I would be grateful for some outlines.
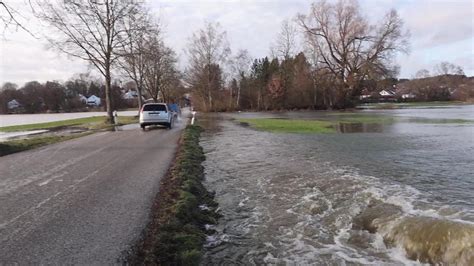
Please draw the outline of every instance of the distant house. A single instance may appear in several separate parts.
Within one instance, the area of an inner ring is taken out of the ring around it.
[[[362,89],[361,95],[359,97],[360,100],[366,100],[370,98],[371,98],[371,93],[367,90],[369,89],[364,89],[363,91]]]
[[[395,92],[391,90],[386,89],[379,92],[379,94],[380,96],[385,97],[395,97],[396,95],[396,93]]]
[[[130,90],[128,91],[122,95],[122,98],[126,100],[130,100],[134,99],[138,97],[138,93],[137,92],[133,90]]]
[[[379,92],[380,97],[379,98],[380,101],[390,102],[393,102],[397,100],[397,96],[395,92],[395,91],[389,89],[385,89]]]
[[[94,95],[91,95],[91,96],[87,98],[87,105],[92,106],[100,106],[101,102],[101,99],[98,97]]]
[[[402,99],[406,100],[411,99],[415,99],[416,97],[416,95],[410,92],[408,93],[403,93],[401,96]]]
[[[19,108],[21,106],[19,102],[15,99],[12,100],[7,103],[7,106],[10,111],[11,110]]]
[[[78,97],[81,102],[86,103],[87,103],[87,97],[83,96],[85,95],[79,94],[78,93]]]

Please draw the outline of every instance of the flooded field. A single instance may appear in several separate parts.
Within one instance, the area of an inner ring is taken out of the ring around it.
[[[468,121],[474,120],[474,105],[439,108],[386,110],[368,110],[355,113],[311,112],[222,114],[200,118],[200,123],[206,127],[201,143],[206,153],[206,184],[210,190],[214,190],[223,216],[216,228],[217,233],[208,239],[204,264],[344,265],[380,264],[389,265],[435,263],[474,265],[474,124]],[[331,120],[360,115],[378,116],[378,119],[355,123],[337,123],[337,134],[296,134],[259,131],[239,123],[236,118],[285,118]]]

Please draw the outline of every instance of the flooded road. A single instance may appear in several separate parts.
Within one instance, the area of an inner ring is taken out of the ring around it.
[[[385,110],[370,110],[359,112],[364,115],[381,115],[387,123],[360,123],[352,125],[338,125],[347,129],[334,134],[290,134],[259,131],[241,125],[233,119],[263,117],[331,120],[335,117],[354,116],[350,113],[312,112],[269,113],[244,113],[219,115],[200,119],[207,130],[200,141],[206,153],[206,186],[214,191],[223,216],[216,229],[217,233],[208,239],[204,264],[274,264],[278,265],[333,264],[344,265],[379,264],[390,265],[429,263],[446,263],[462,265],[474,265],[474,125],[463,120],[474,120],[474,105],[445,108]]]

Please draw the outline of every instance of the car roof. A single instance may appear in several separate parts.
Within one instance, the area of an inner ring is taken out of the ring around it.
[[[147,104],[143,104],[146,105],[168,105],[165,103],[145,103]]]

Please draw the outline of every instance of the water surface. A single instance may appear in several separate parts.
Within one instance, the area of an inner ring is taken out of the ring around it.
[[[242,126],[233,119],[263,117],[330,120],[355,114],[349,113],[311,112],[222,114],[199,120],[207,129],[201,141],[206,153],[206,186],[215,191],[223,216],[217,227],[217,233],[209,238],[204,264],[275,264],[279,265],[324,264],[373,264],[395,265],[419,263],[448,263],[466,265],[474,265],[474,124],[454,121],[474,120],[474,106],[456,106],[451,108],[376,110],[362,111],[361,115],[382,115],[390,123],[362,123],[357,126],[361,130],[342,130],[335,134],[289,134],[265,132]]]

